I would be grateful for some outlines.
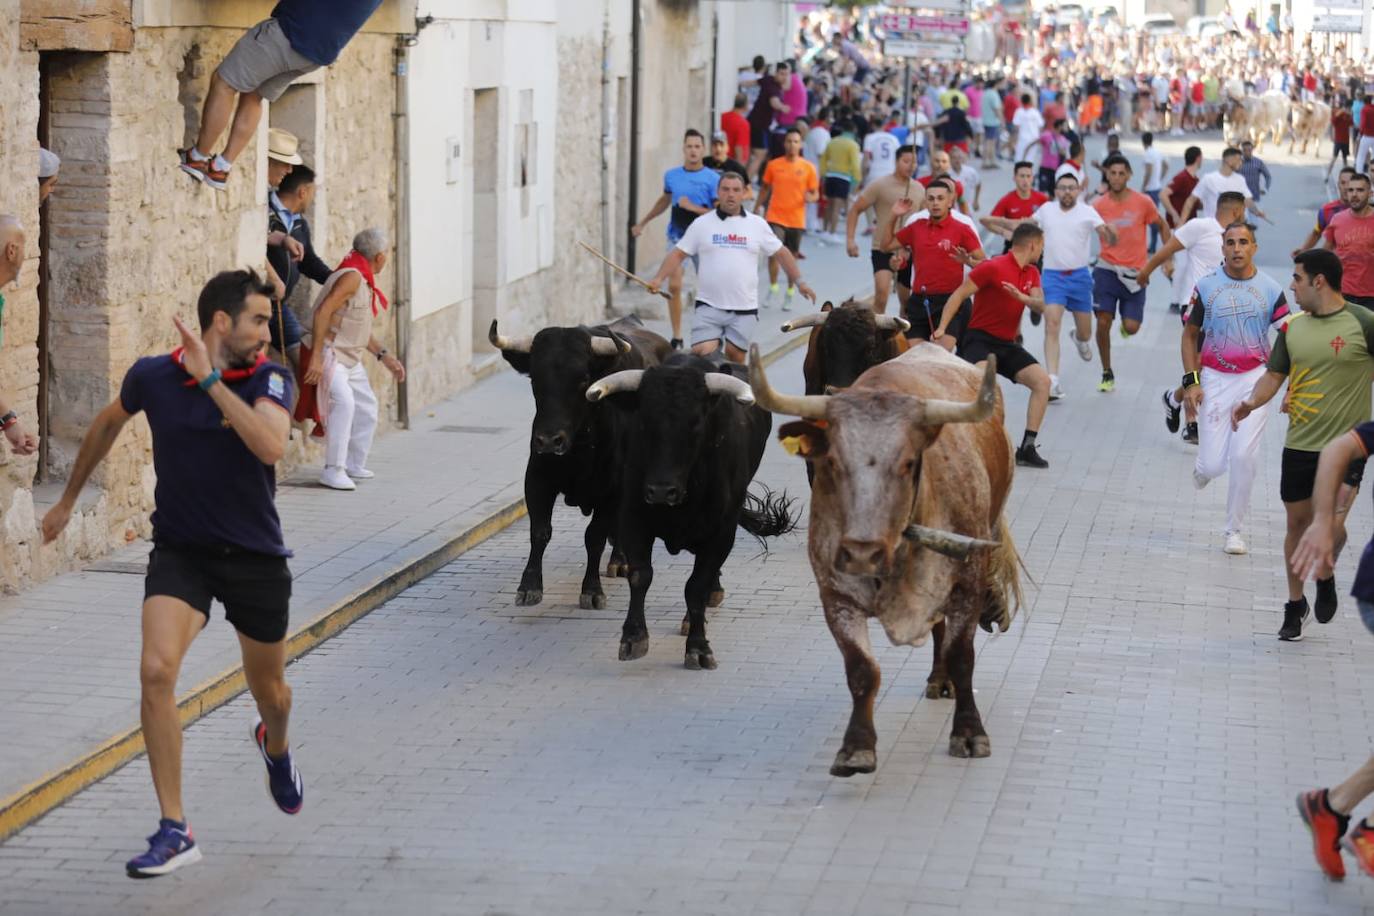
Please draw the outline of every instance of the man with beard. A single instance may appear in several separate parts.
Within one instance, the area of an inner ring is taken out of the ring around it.
[[[156,877],[201,860],[181,803],[182,732],[174,692],[180,665],[193,640],[208,623],[212,600],[219,599],[238,634],[245,676],[261,718],[253,725],[252,738],[267,767],[269,794],[280,811],[295,815],[303,804],[303,783],[288,750],[287,731],[292,695],[284,677],[291,576],[275,503],[275,465],[284,456],[291,423],[291,374],[266,359],[272,290],[250,269],[217,274],[204,287],[198,301],[199,336],[174,316],[182,345],[170,354],[141,358],[126,374],[118,397],[98,415],[81,445],[63,496],[42,520],[43,541],[52,542],[67,525],[81,489],[134,413],[145,412],[151,432],[156,483],[153,537],[142,609],[141,724],[162,819],[145,852],[125,864],[130,878]]]
[[[1334,251],[1340,259],[1343,269],[1342,291],[1347,301],[1374,310],[1374,206],[1371,201],[1371,183],[1368,175],[1361,173],[1350,176],[1346,196],[1348,207],[1333,216],[1323,234],[1326,247]]]

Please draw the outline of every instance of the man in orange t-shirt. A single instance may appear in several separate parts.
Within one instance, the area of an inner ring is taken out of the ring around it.
[[[1110,362],[1111,330],[1118,308],[1122,317],[1121,333],[1127,339],[1139,330],[1143,318],[1146,290],[1135,280],[1148,261],[1148,234],[1150,226],[1159,225],[1163,243],[1168,244],[1170,233],[1153,201],[1147,196],[1128,187],[1131,176],[1131,166],[1124,156],[1112,154],[1103,161],[1102,166],[1109,192],[1098,197],[1092,204],[1107,225],[1115,230],[1118,240],[1113,244],[1103,243],[1098,264],[1093,271],[1094,309],[1096,320],[1096,339],[1103,368],[1103,380],[1098,390],[1109,391],[1114,387],[1114,376]]]
[[[815,167],[801,156],[803,140],[799,129],[790,128],[784,138],[784,155],[769,161],[762,176],[763,189],[755,208],[755,213],[766,212],[766,219],[786,248],[797,258],[801,258],[800,247],[806,223],[806,205],[819,199],[819,180]],[[771,257],[768,262],[770,285],[769,302],[776,301],[778,294],[778,263]],[[791,308],[795,291],[790,281],[782,304],[785,311]]]

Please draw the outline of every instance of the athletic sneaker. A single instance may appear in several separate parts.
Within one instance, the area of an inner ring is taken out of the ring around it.
[[[671,349],[676,350],[682,350],[684,346],[684,342],[682,338],[673,337],[670,342]]]
[[[1338,606],[1338,598],[1333,576],[1325,579],[1316,579],[1316,598],[1313,605],[1314,615],[1318,623],[1327,624],[1334,616]]]
[[[795,288],[789,285],[786,290],[782,305],[782,311],[790,311],[793,306],[795,294]]]
[[[1166,412],[1166,428],[1172,434],[1178,432],[1180,424],[1181,410],[1181,406],[1174,406],[1171,400],[1170,396],[1172,392],[1166,389],[1161,396]]]
[[[1248,551],[1247,545],[1239,532],[1230,532],[1225,535],[1224,548],[1224,552],[1229,555],[1245,555]]]
[[[1196,422],[1190,422],[1185,425],[1182,435],[1183,442],[1196,445],[1198,442],[1198,427]]]
[[[765,307],[777,304],[780,296],[780,291],[778,283],[772,283],[769,287],[769,291],[764,302]]]
[[[1278,639],[1285,641],[1300,641],[1303,637],[1302,629],[1310,611],[1306,598],[1304,597],[1295,601],[1286,602],[1284,606],[1284,622],[1278,633]]]
[[[1090,341],[1085,339],[1079,339],[1075,331],[1071,331],[1071,336],[1077,349],[1078,354],[1083,361],[1092,361],[1092,351],[1090,345]]]
[[[1033,444],[1024,444],[1016,449],[1015,458],[1016,465],[1037,468],[1048,468],[1050,463],[1041,457]]]
[[[189,149],[179,150],[181,170],[185,172],[195,179],[217,190],[225,190],[229,173],[228,169],[221,169],[216,167],[215,162],[217,157],[206,159],[192,157]]]
[[[1374,878],[1374,832],[1364,819],[1341,841],[1341,845],[1355,857],[1357,863],[1366,875]]]
[[[1296,802],[1299,813],[1312,838],[1314,856],[1323,873],[1332,880],[1342,880],[1346,874],[1340,852],[1341,838],[1348,826],[1349,817],[1338,814],[1330,808],[1326,789],[1317,789],[1298,794]],[[1355,842],[1364,844],[1369,854],[1374,855],[1374,849],[1369,849],[1371,842],[1367,834],[1362,836]],[[1349,839],[1355,840],[1356,834],[1361,832],[1358,826]],[[1356,851],[1355,856],[1365,865],[1360,852]]]
[[[1128,339],[1134,336],[1134,332],[1129,331],[1126,327],[1124,321],[1119,326],[1119,334],[1123,340]]]
[[[126,874],[132,878],[151,878],[167,874],[183,866],[196,863],[202,859],[202,855],[190,832],[188,825],[163,817],[156,833],[148,838],[149,851],[126,862]]]
[[[332,466],[326,466],[323,470],[318,482],[325,487],[337,490],[346,491],[356,490],[356,485],[343,468]]]
[[[1060,382],[1057,376],[1052,376],[1051,379],[1052,382],[1049,397],[1051,402],[1063,399],[1065,395],[1061,387]]]
[[[260,718],[255,720],[252,730],[252,736],[261,753],[267,767],[269,792],[279,809],[287,814],[293,815],[299,812],[303,804],[303,783],[300,775],[292,760],[289,751],[279,759],[274,759],[267,753],[265,725]]]
[[[361,469],[349,469],[345,468],[347,476],[354,480],[366,480],[375,478],[375,473],[370,470],[365,468]]]
[[[1115,387],[1114,375],[1104,373],[1097,389],[1099,392],[1106,393],[1113,392]]]
[[[1030,321],[1033,326],[1040,326],[1042,319],[1042,314],[1039,312],[1031,311],[1030,316]],[[991,168],[996,166],[987,166]]]

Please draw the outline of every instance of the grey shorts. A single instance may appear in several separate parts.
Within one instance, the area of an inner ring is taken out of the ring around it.
[[[691,346],[707,342],[723,340],[746,352],[751,342],[758,323],[757,310],[743,311],[723,310],[697,300],[694,307],[691,335]]]
[[[218,67],[217,72],[232,88],[241,93],[255,92],[269,102],[277,101],[291,83],[299,77],[316,69],[320,66],[298,52],[290,44],[276,19],[268,18],[254,26],[237,42]]]

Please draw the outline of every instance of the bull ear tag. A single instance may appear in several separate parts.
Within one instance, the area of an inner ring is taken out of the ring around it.
[[[782,425],[778,431],[779,443],[790,454],[808,459],[823,456],[828,449],[828,440],[825,421],[796,420]]]

